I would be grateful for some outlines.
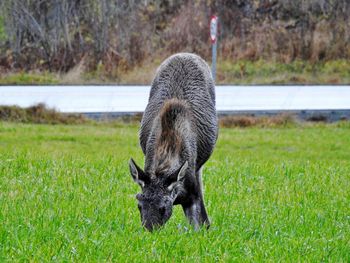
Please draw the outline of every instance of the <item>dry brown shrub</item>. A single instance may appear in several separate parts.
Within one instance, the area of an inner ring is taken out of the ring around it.
[[[325,20],[322,20],[316,24],[315,29],[312,36],[311,51],[311,60],[315,62],[321,60],[325,58],[327,53],[327,50],[330,46],[332,39],[332,31],[331,26],[329,22]]]
[[[209,43],[208,30],[208,18],[204,9],[203,5],[190,1],[185,5],[184,5],[178,13],[174,16],[166,30],[165,29],[164,36],[166,45],[166,49],[172,53],[184,51],[197,53],[203,56],[208,55],[210,50],[208,47]]]
[[[62,82],[65,83],[70,83],[70,84],[74,83],[79,83],[81,82],[82,76],[85,71],[86,64],[85,59],[85,57],[83,57],[79,63],[62,76]]]
[[[278,114],[280,115],[270,116],[271,117],[263,116],[241,115],[236,115],[224,116],[219,118],[219,123],[220,127],[229,128],[236,127],[240,127],[244,128],[249,127],[284,127],[294,125],[296,122],[294,116],[290,114]]]
[[[15,122],[30,123],[53,124],[81,124],[87,122],[86,118],[80,114],[67,114],[61,113],[55,110],[47,108],[45,104],[40,104],[35,105],[27,108],[23,108],[16,106],[0,106],[0,120],[3,121]]]
[[[307,118],[307,121],[312,122],[327,122],[328,119],[327,116],[320,114],[315,114]]]

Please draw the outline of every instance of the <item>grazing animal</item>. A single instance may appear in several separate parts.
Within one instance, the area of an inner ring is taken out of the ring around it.
[[[130,158],[129,166],[132,177],[142,188],[142,192],[136,196],[143,226],[150,231],[157,227],[164,225],[171,216],[173,205],[181,204],[185,214],[189,221],[197,228],[204,224],[209,228],[210,222],[204,205],[202,185],[201,171],[204,164],[209,158],[214,148],[218,133],[217,116],[215,106],[215,86],[209,68],[205,61],[197,55],[186,53],[180,53],[170,57],[164,61],[158,69],[152,84],[148,103],[141,122],[140,137],[140,144],[145,157],[144,171]]]

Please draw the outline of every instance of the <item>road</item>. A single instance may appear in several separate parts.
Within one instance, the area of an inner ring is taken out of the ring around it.
[[[107,85],[101,85],[93,86],[89,85],[87,86],[0,86],[0,105],[17,105],[23,107],[27,107],[39,103],[44,103],[48,106],[62,112],[82,113],[95,112],[105,113],[110,112],[121,112],[125,113],[142,112],[146,106],[150,87],[146,86],[120,85],[121,86]],[[252,111],[274,111],[319,110],[350,110],[350,86],[236,86],[228,85],[226,86],[216,86],[216,93],[217,109],[219,112]]]

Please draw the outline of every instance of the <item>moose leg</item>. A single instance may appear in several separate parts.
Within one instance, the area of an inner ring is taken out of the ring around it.
[[[191,202],[187,205],[183,205],[183,209],[186,216],[191,224],[194,225],[195,229],[197,229],[204,224],[205,224],[208,229],[210,225],[210,222],[205,208],[202,189],[201,174],[202,169],[200,169],[196,174],[196,176],[198,184],[198,197],[196,198]]]
[[[203,202],[202,199],[197,199],[199,200],[196,200],[192,203],[188,205],[183,205],[183,209],[185,214],[189,221],[195,228],[195,229],[199,229],[204,223],[209,229],[210,224],[208,216]]]

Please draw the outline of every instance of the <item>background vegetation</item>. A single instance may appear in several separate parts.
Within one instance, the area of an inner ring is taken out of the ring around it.
[[[212,223],[209,231],[194,232],[187,223],[180,207],[176,207],[172,218],[160,232],[150,233],[142,229],[136,202],[135,195],[140,189],[132,180],[129,174],[127,164],[131,155],[141,164],[143,159],[137,138],[138,127],[131,125],[43,125],[13,124],[0,122],[0,261],[116,261],[120,262],[161,261],[199,261],[203,262],[266,261],[346,262],[350,257],[350,191],[350,142],[348,138],[350,128],[348,124],[332,126],[324,125],[305,127],[262,129],[221,129],[216,150],[204,169],[205,200]]]
[[[80,114],[67,114],[61,113],[53,109],[50,109],[45,106],[45,104],[38,104],[26,108],[22,108],[17,106],[0,106],[0,121],[14,122],[29,123],[34,123],[43,124],[41,123],[50,124],[80,124],[90,122]]]
[[[7,83],[15,81],[16,77],[9,81],[7,75],[17,73],[17,77],[29,72],[36,74],[45,71],[51,72],[52,79],[61,83],[88,82],[129,82],[147,83],[153,74],[153,70],[165,57],[176,52],[185,51],[198,53],[210,62],[210,43],[208,35],[209,15],[216,14],[220,17],[219,40],[219,69],[234,69],[233,73],[218,70],[220,83],[237,82],[257,83],[266,82],[288,83],[292,82],[307,83],[349,83],[349,66],[346,61],[350,58],[350,2],[346,0],[253,0],[243,1],[211,0],[175,1],[171,0],[123,1],[117,0],[85,1],[75,0],[71,1],[3,0],[0,4],[0,72]],[[345,61],[340,73],[333,76],[333,72],[324,72],[323,69],[333,65],[336,69],[338,64],[324,64],[334,60]],[[268,74],[268,78],[259,76],[260,67]],[[295,76],[293,65],[300,67],[296,71],[303,71]],[[284,73],[276,73],[272,68],[282,68]],[[247,70],[249,64],[255,68],[254,72]],[[266,71],[263,65],[268,65],[272,71]]]

